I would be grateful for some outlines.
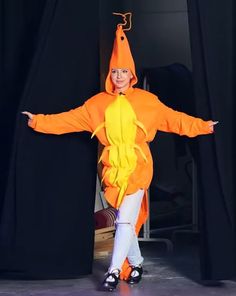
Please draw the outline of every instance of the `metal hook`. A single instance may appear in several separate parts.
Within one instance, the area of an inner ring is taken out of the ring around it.
[[[120,13],[117,13],[113,12],[114,15],[118,15],[122,16],[123,20],[123,23],[120,23],[116,26],[119,27],[117,26],[122,26],[123,28],[123,31],[129,31],[131,29],[132,25],[131,19],[132,17],[132,13],[130,12],[124,14]],[[124,28],[125,25],[126,27],[127,23],[127,18],[128,16],[129,26],[128,28]]]

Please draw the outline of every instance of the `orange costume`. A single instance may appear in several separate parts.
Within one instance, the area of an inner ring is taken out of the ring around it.
[[[164,131],[192,137],[199,135],[212,133],[208,122],[180,112],[175,111],[161,103],[155,95],[151,93],[138,88],[132,88],[137,82],[134,62],[130,50],[128,42],[121,25],[118,25],[112,54],[110,62],[109,71],[105,85],[105,91],[98,94],[87,100],[82,106],[63,113],[48,115],[39,114],[35,115],[29,124],[34,130],[43,133],[60,134],[73,132],[88,131],[92,133],[92,136],[96,135],[101,144],[105,146],[100,159],[104,165],[103,172],[103,181],[105,185],[105,196],[108,202],[114,207],[118,208],[121,203],[124,196],[131,194],[140,189],[144,189],[146,193],[151,181],[153,173],[153,167],[152,158],[148,144],[152,141],[157,131]],[[110,75],[112,68],[129,68],[133,75],[130,86],[126,92],[121,94],[114,93],[113,86]],[[145,194],[136,226],[137,234],[148,216],[148,203],[147,194]],[[123,265],[121,278],[126,279],[130,271],[127,259]]]

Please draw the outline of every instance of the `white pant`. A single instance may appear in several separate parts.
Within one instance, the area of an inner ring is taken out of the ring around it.
[[[144,193],[142,188],[133,194],[125,196],[122,202],[118,211],[116,222],[116,230],[112,257],[111,264],[109,268],[109,272],[115,269],[121,270],[123,264],[127,256],[130,265],[135,266],[141,264],[143,261],[140,250],[137,236],[135,232],[135,226],[139,213]]]

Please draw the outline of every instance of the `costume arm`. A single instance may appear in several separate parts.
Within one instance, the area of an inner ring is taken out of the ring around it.
[[[92,128],[90,126],[90,116],[85,105],[85,104],[77,108],[69,111],[61,113],[48,115],[40,114],[34,115],[32,119],[28,124],[33,129],[38,132],[50,134],[55,134],[59,135],[61,134],[73,132],[88,131],[92,132]]]
[[[194,137],[198,135],[200,135],[212,133],[212,129],[210,126],[211,121],[205,121],[199,118],[194,117],[186,114],[186,113],[176,111],[168,107],[158,100],[158,119],[159,117],[157,129],[161,131],[168,132],[176,133],[180,135],[185,135],[189,137]]]

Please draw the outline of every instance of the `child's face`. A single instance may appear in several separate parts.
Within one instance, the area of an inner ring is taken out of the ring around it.
[[[124,68],[113,68],[111,71],[111,79],[114,85],[115,91],[120,92],[124,91],[128,89],[130,85],[130,81],[133,77],[132,73],[131,73],[130,69]]]

